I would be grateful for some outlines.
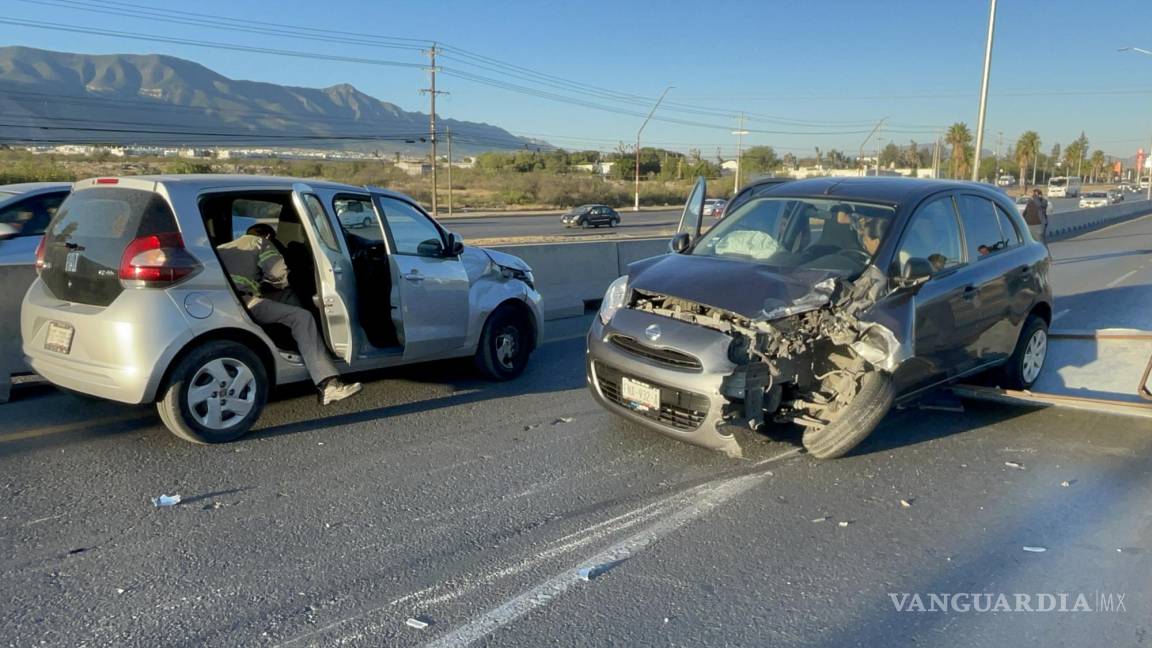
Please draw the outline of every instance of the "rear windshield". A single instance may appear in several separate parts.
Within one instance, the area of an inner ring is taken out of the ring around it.
[[[109,305],[123,291],[118,274],[124,250],[136,237],[178,231],[173,213],[165,200],[154,192],[116,187],[81,190],[70,194],[49,226],[45,240],[45,263],[41,276],[50,291],[58,298],[69,301],[101,306]]]

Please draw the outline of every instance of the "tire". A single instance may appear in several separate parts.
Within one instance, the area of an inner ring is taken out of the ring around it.
[[[577,224],[583,229],[587,229],[589,225],[588,221],[586,220],[582,220]]]
[[[527,317],[512,308],[503,307],[496,310],[488,319],[484,326],[474,358],[474,362],[480,373],[490,380],[505,381],[518,377],[526,368],[532,349],[534,333]],[[509,350],[508,344],[513,345]]]
[[[364,217],[360,224],[361,229],[362,228],[366,228],[370,227],[371,223],[371,219],[368,217]]]
[[[1017,390],[1026,390],[1031,388],[1041,374],[1047,353],[1048,325],[1043,319],[1032,313],[1026,320],[1015,348],[1007,363],[1000,368],[999,382],[1003,388]]]
[[[857,446],[873,431],[890,409],[895,395],[891,375],[881,371],[873,371],[863,375],[856,395],[828,425],[821,428],[807,428],[803,435],[803,445],[812,456],[818,459],[833,459],[843,456]]]
[[[185,354],[172,369],[163,391],[163,395],[156,405],[163,423],[175,435],[190,442],[204,444],[230,442],[246,434],[260,415],[267,399],[270,384],[264,364],[253,350],[239,343],[228,341],[211,341]],[[223,386],[233,393],[223,399],[218,399],[219,394],[217,381],[230,383]],[[214,404],[219,400],[227,401],[219,410],[220,420],[213,422]]]

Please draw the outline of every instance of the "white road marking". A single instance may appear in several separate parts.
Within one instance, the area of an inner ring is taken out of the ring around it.
[[[1052,321],[1054,323],[1070,312],[1070,309],[1063,309],[1053,316]]]
[[[1125,280],[1139,272],[1139,269],[1129,272],[1106,284],[1106,287],[1111,288],[1116,286]]]
[[[579,574],[581,569],[593,568],[626,560],[636,555],[649,546],[766,480],[771,474],[766,472],[733,478],[717,483],[707,484],[689,491],[692,495],[679,510],[673,511],[656,523],[596,554],[574,567],[566,570],[507,601],[486,613],[426,644],[426,648],[444,648],[470,645],[535,609],[545,606],[574,586],[586,580]],[[793,450],[774,457],[770,461],[777,461],[794,456],[801,451]]]

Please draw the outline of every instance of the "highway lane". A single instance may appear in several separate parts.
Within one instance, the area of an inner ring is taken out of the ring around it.
[[[376,374],[360,399],[320,411],[305,390],[287,390],[271,405],[258,433],[230,446],[201,447],[183,443],[160,428],[148,409],[87,402],[43,388],[21,389],[0,430],[5,507],[0,520],[0,582],[4,582],[0,631],[12,645],[412,646],[438,639],[451,646],[476,638],[478,645],[879,645],[910,636],[921,643],[976,646],[1027,640],[1058,644],[1131,645],[1149,629],[1148,499],[1152,494],[1152,423],[1076,412],[1024,409],[969,403],[967,414],[909,411],[892,413],[859,454],[824,464],[797,453],[798,433],[745,437],[746,459],[732,460],[624,424],[592,403],[583,384],[581,339],[545,344],[522,380],[495,385],[467,377],[457,362]],[[898,613],[888,593],[1099,591],[1125,593],[1128,613],[1080,615]],[[179,492],[186,502],[169,509],[153,508],[148,499]],[[406,625],[411,618],[431,624],[421,631]],[[31,422],[56,428],[38,435]],[[575,570],[594,566],[586,582]],[[12,440],[17,427],[33,433]]]

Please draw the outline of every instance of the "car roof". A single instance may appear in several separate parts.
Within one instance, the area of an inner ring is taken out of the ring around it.
[[[285,185],[289,186],[296,183],[301,183],[316,188],[365,191],[365,187],[352,185],[313,178],[299,178],[283,176],[232,174],[158,174],[154,175],[122,176],[100,176],[109,177],[130,178],[135,180],[160,183],[168,185],[174,184],[193,185],[216,188],[235,186],[247,186],[263,184]],[[370,190],[382,193],[395,193],[374,188]]]
[[[775,186],[764,195],[795,197],[828,197],[851,201],[897,204],[916,202],[929,195],[945,190],[962,190],[975,191],[989,195],[1005,196],[1002,192],[983,183],[899,177],[822,177],[784,182],[764,182]]]
[[[24,194],[45,191],[67,189],[71,190],[72,182],[30,182],[28,183],[20,183],[0,185],[0,192],[15,194]]]

